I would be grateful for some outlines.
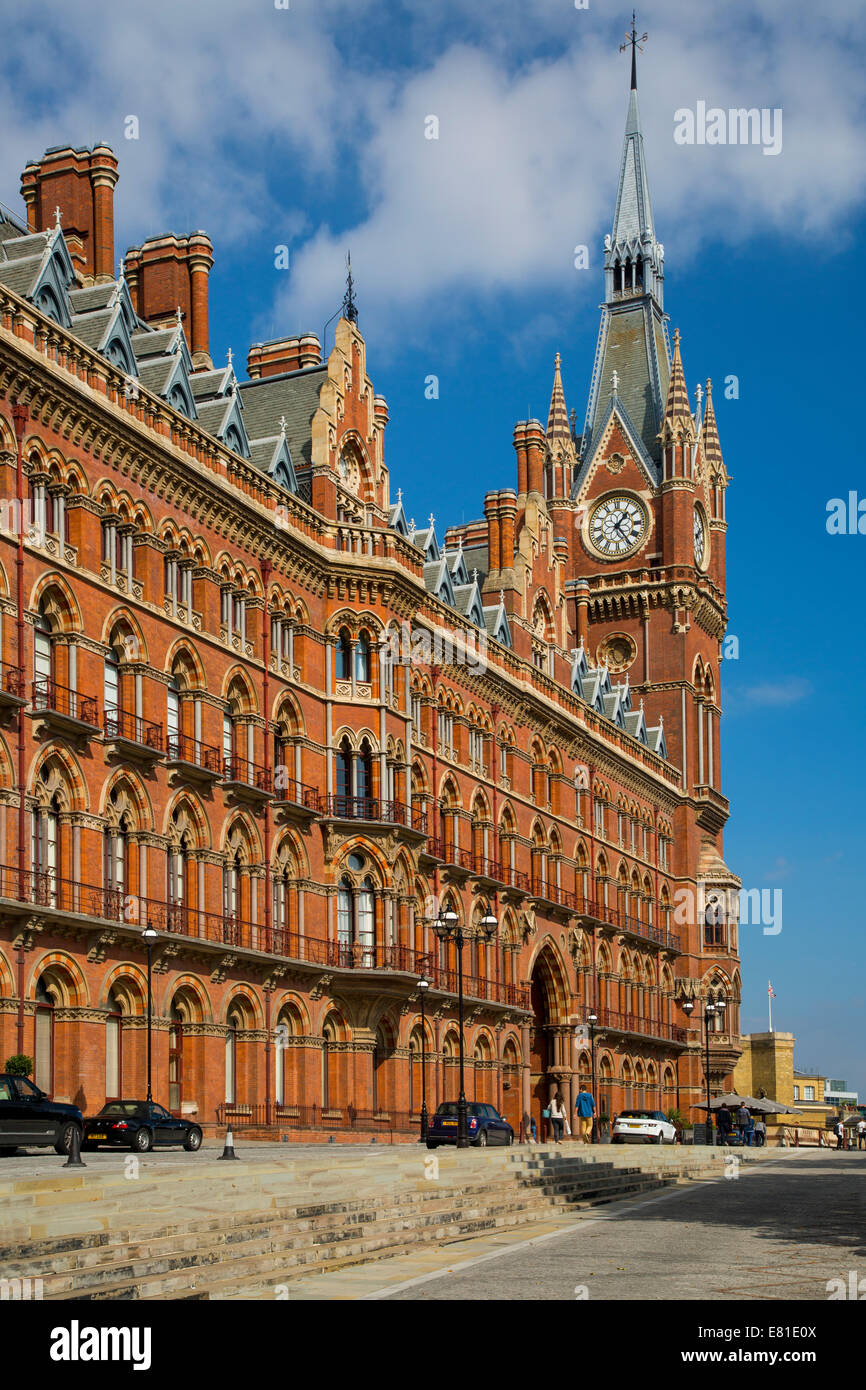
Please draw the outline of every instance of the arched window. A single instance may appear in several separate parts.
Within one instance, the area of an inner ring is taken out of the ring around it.
[[[344,948],[351,964],[372,967],[375,963],[375,907],[374,886],[369,876],[357,887],[347,875],[340,880],[338,892],[338,941]]]
[[[46,613],[44,598],[39,605],[34,626],[34,680],[44,683],[42,687],[48,693],[46,687],[50,687],[55,677],[54,644],[51,625]]]
[[[371,660],[369,639],[366,632],[362,631],[356,644],[355,651],[355,680],[360,683],[369,683],[371,679]]]
[[[168,682],[167,691],[166,727],[168,755],[170,759],[180,757],[181,732],[180,683],[176,675],[172,674]]]
[[[338,748],[336,758],[337,784],[337,796],[347,798],[351,797],[353,786],[353,752],[348,737],[344,737]]]
[[[339,633],[336,651],[336,679],[348,681],[352,676],[352,641],[348,629],[342,628]]]
[[[116,1099],[123,1095],[122,1074],[122,1005],[113,989],[108,996],[109,1013],[106,1020],[105,1039],[106,1072],[105,1077],[105,1100]]]
[[[273,903],[272,922],[274,931],[287,934],[293,930],[296,916],[296,880],[293,863],[287,858],[275,867],[272,882]],[[287,943],[284,938],[281,943],[275,943],[275,949],[286,951]]]
[[[239,920],[241,905],[241,879],[242,857],[239,849],[228,859],[223,872],[223,911],[227,922],[235,923]]]
[[[357,757],[355,768],[356,776],[355,795],[360,798],[367,799],[373,796],[373,765],[372,752],[368,740],[364,739]]]
[[[105,658],[104,667],[104,706],[106,714],[116,715],[121,707],[121,654],[115,646],[111,646]]]
[[[34,1076],[35,1084],[49,1095],[53,1095],[54,1067],[54,1009],[56,1001],[54,991],[47,986],[43,976],[37,983],[35,994],[36,999]]]
[[[179,840],[170,845],[167,859],[168,879],[168,900],[173,907],[185,907],[188,901],[190,836],[185,830]]]
[[[225,1042],[225,1100],[228,1105],[237,1102],[237,1032],[243,1025],[243,1019],[240,1012],[236,1007],[232,1007],[229,1012],[227,1020],[227,1030]]]
[[[57,902],[58,879],[62,876],[60,857],[60,801],[56,792],[46,806],[38,807],[32,814],[31,854],[33,871],[36,876],[34,898],[38,902],[54,906]]]
[[[183,1095],[183,1017],[176,1007],[171,1010],[169,1037],[169,1110],[174,1114],[180,1114]]]
[[[124,813],[115,825],[106,827],[103,840],[103,881],[106,888],[126,895],[128,884],[129,852],[128,834],[130,827],[128,816]],[[115,800],[116,788],[111,794],[111,799]]]

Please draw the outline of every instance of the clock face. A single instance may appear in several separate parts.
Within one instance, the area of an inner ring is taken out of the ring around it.
[[[706,533],[703,518],[699,510],[695,507],[694,516],[694,551],[695,561],[698,566],[703,566],[706,550]]]
[[[610,494],[597,502],[591,511],[588,529],[590,541],[598,553],[609,559],[622,558],[634,552],[646,539],[649,529],[649,516],[646,508],[640,499],[627,493]]]

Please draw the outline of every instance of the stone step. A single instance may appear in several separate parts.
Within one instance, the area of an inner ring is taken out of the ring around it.
[[[17,1251],[17,1264],[25,1257],[30,1274],[39,1274],[49,1282],[49,1297],[123,1297],[119,1289],[138,1287],[158,1276],[175,1291],[181,1271],[248,1257],[254,1250],[267,1260],[272,1255],[290,1265],[374,1258],[380,1249],[414,1247],[420,1239],[457,1238],[486,1229],[514,1225],[554,1210],[613,1199],[657,1185],[657,1181],[600,1173],[593,1180],[539,1187],[513,1184],[509,1198],[490,1190],[478,1195],[431,1192],[420,1204],[415,1195],[402,1203],[374,1206],[338,1204],[281,1219],[272,1212],[258,1213],[255,1220],[226,1230],[219,1219],[171,1230],[161,1237],[152,1235],[137,1246],[106,1239],[94,1236],[87,1245],[69,1241],[64,1251],[54,1246],[39,1256],[39,1246]]]
[[[92,1233],[84,1240],[74,1237],[0,1247],[0,1259],[5,1253],[18,1267],[24,1260],[33,1276],[115,1266],[117,1259],[139,1259],[214,1245],[233,1245],[255,1237],[258,1232],[277,1232],[288,1244],[300,1244],[332,1229],[348,1233],[367,1224],[390,1219],[403,1221],[404,1225],[420,1227],[441,1221],[442,1214],[489,1208],[502,1213],[539,1203],[564,1205],[616,1195],[634,1183],[620,1174],[596,1173],[565,1182],[511,1183],[505,1192],[491,1186],[472,1192],[455,1193],[433,1187],[425,1192],[405,1196],[402,1202],[359,1202],[280,1210],[269,1209],[249,1214],[242,1223],[234,1219],[228,1233],[219,1215],[196,1221],[183,1220],[137,1234],[128,1229],[111,1233]]]

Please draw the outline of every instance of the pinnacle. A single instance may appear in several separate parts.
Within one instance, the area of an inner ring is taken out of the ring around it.
[[[701,435],[703,458],[711,476],[721,471],[723,467],[723,461],[712,397],[712,383],[708,377],[707,382],[706,406]]]
[[[669,427],[675,432],[687,427],[693,429],[693,422],[680,351],[680,332],[676,329],[674,352],[668,391],[664,414],[664,429]]]
[[[560,366],[561,360],[558,352],[555,358],[555,373],[546,433],[549,445],[562,441],[571,441],[571,432],[562,383]]]

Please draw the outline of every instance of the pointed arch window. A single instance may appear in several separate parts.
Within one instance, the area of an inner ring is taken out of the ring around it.
[[[233,1104],[237,1102],[237,1050],[238,1032],[243,1027],[243,1019],[238,1009],[233,1007],[229,1012],[227,1020],[227,1030],[225,1042],[225,1100],[227,1104]]]
[[[34,1083],[49,1095],[53,1095],[54,1069],[54,1010],[56,1001],[52,990],[47,987],[44,976],[37,983],[35,994],[36,1004],[34,1039]]]
[[[51,625],[46,613],[45,601],[41,600],[39,605],[34,626],[34,677],[36,681],[46,682],[49,688],[55,677],[55,645]]]
[[[355,885],[347,875],[340,880],[338,892],[337,931],[339,944],[345,948],[352,964],[372,967],[375,963],[375,890],[371,879],[366,876],[360,885]]]
[[[369,638],[367,632],[362,630],[355,647],[355,680],[359,683],[369,683],[371,679],[371,651]]]
[[[122,1005],[113,989],[108,996],[108,1014],[105,1027],[105,1101],[119,1098],[122,1094],[122,1030],[123,1026]]]
[[[35,877],[35,900],[46,905],[57,906],[58,879],[61,875],[60,852],[60,801],[56,792],[46,806],[37,808],[32,814],[31,847],[32,865]]]
[[[223,875],[223,906],[224,916],[227,924],[233,925],[238,922],[241,910],[241,892],[242,858],[239,848],[229,859],[224,868]]]
[[[352,642],[350,634],[347,628],[342,628],[339,633],[336,651],[336,679],[345,681],[352,680]]]
[[[103,844],[103,862],[104,866],[103,879],[105,888],[125,895],[128,888],[129,844],[129,831],[130,827],[128,817],[124,814],[115,826],[106,828]]]

